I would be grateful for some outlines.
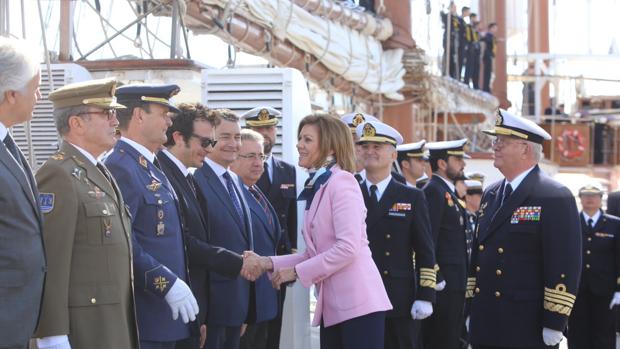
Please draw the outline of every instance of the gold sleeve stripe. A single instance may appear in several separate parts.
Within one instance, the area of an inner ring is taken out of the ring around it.
[[[545,301],[547,301],[553,303],[564,305],[572,308],[573,304],[572,302],[564,300],[553,298],[546,296],[544,297]]]
[[[435,272],[438,272],[440,269],[439,265],[437,264],[435,264],[434,268]]]
[[[549,295],[549,296],[561,298],[574,301],[576,298],[576,296],[566,291],[566,286],[563,284],[559,284],[554,288],[556,289],[551,289],[546,287],[544,288],[545,296]]]
[[[549,301],[544,301],[544,309],[549,311],[558,313],[564,315],[569,316],[571,312],[572,308],[572,307],[554,303]]]
[[[426,287],[433,288],[433,290],[436,286],[436,284],[435,280],[427,280],[421,279],[420,282],[420,286],[422,287]]]
[[[617,280],[617,284],[619,284],[620,286],[620,277],[618,277]]]

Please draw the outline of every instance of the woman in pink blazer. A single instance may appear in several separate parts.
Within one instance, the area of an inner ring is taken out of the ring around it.
[[[367,239],[365,223],[366,210],[359,185],[351,172],[354,171],[354,151],[351,134],[347,126],[334,116],[323,114],[316,114],[305,117],[301,122],[298,131],[299,165],[310,170],[310,176],[300,197],[306,204],[302,234],[306,245],[306,251],[297,254],[281,256],[264,257],[265,268],[273,270],[272,281],[276,288],[283,283],[297,279],[306,287],[316,285],[317,301],[313,326],[320,325],[321,348],[356,349],[364,348],[373,349],[383,348],[385,311],[392,309],[377,268],[372,258]]]

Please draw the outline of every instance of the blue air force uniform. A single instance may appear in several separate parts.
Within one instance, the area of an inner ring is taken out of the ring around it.
[[[373,259],[380,273],[393,309],[386,314],[385,335],[385,348],[410,349],[418,346],[417,329],[411,314],[412,304],[417,300],[433,303],[435,299],[435,285],[436,281],[435,260],[428,210],[424,194],[420,189],[409,187],[390,176],[378,183],[371,183],[367,178],[360,184],[367,210],[366,226],[369,243]],[[377,122],[369,121],[357,127],[359,143],[372,142],[393,144],[395,147],[402,142],[402,136],[390,126]],[[374,199],[371,193],[375,190],[381,194]]]
[[[588,217],[584,211],[580,215],[582,231],[582,274],[576,301],[569,320],[568,331],[568,345],[570,349],[589,348],[612,349],[616,347],[615,322],[614,313],[610,304],[615,292],[620,292],[620,218],[606,214],[600,209],[593,217]],[[580,195],[602,195],[602,190],[593,186],[586,186],[580,190]]]
[[[179,319],[173,321],[170,308],[164,298],[178,277],[188,283],[183,236],[177,197],[170,183],[164,173],[154,165],[155,156],[142,146],[135,142],[126,138],[121,138],[105,161],[106,165],[117,181],[132,218],[132,240],[136,310],[140,342],[173,342],[190,336],[189,326]],[[137,100],[149,103],[157,103],[168,106],[172,111],[177,109],[167,104],[167,98],[179,90],[175,84],[167,86],[126,86],[119,88],[116,92],[117,99],[126,105]]]
[[[508,183],[505,179],[492,184],[484,191],[478,216],[477,239],[474,245],[467,294],[471,302],[470,335],[473,346],[528,348],[544,348],[543,328],[562,332],[565,328],[575,300],[581,265],[581,232],[576,203],[570,190],[547,176],[536,165]],[[551,138],[542,128],[530,121],[501,111],[495,129],[483,132],[495,135],[505,135],[539,143]]]

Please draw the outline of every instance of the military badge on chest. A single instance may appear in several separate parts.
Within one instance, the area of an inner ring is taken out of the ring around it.
[[[392,207],[388,210],[388,216],[393,217],[405,217],[407,213],[412,211],[412,207],[411,203],[394,203]]]
[[[511,224],[518,224],[521,222],[536,222],[540,221],[541,215],[541,206],[521,206],[514,211],[510,220]]]
[[[449,207],[454,207],[454,202],[451,195],[449,194],[451,193],[446,192],[445,194],[445,198]]]
[[[488,202],[483,202],[485,203],[482,203],[478,212],[478,216],[479,218],[484,216],[486,207],[488,206]]]

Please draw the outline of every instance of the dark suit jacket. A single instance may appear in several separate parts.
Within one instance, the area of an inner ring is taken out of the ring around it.
[[[194,173],[198,188],[209,204],[213,208],[202,213],[207,217],[210,227],[210,243],[240,254],[247,250],[251,250],[253,245],[253,239],[250,220],[241,221],[234,207],[228,191],[206,161],[203,166]],[[239,275],[233,279],[217,274],[210,274],[210,293],[207,318],[208,325],[227,326],[240,326],[246,321],[250,296],[250,283]],[[249,216],[249,209],[241,202],[246,211]],[[243,185],[238,185],[239,192],[242,193],[240,189]]]
[[[613,192],[608,195],[607,204],[607,211],[606,213],[611,215],[618,216],[620,217],[620,191],[617,191]]]
[[[525,178],[503,205],[501,205],[504,180],[493,184],[483,193],[477,228],[477,240],[472,253],[472,263],[467,294],[471,298],[471,311],[470,330],[472,344],[493,346],[543,347],[542,332],[544,327],[560,331],[564,330],[575,299],[581,268],[581,227],[574,197],[567,188],[543,174],[537,165]]]
[[[435,257],[440,269],[437,273],[437,282],[446,280],[446,288],[441,292],[450,291],[465,291],[467,274],[467,251],[465,231],[465,209],[459,205],[459,201],[455,194],[438,175],[433,175],[423,189],[428,205],[433,239],[435,250]]]
[[[580,286],[580,292],[587,289],[593,294],[602,296],[611,299],[614,292],[620,292],[620,218],[603,213],[591,231],[584,219],[583,214],[580,214],[581,225],[582,227],[583,265]]]
[[[245,198],[251,213],[253,231],[254,251],[261,256],[276,256],[277,244],[281,239],[282,231],[277,218],[278,216],[272,206],[267,202],[267,198],[260,191],[259,193],[269,206],[269,214],[271,217],[271,224],[263,208],[249,191],[243,186]],[[275,318],[278,312],[278,291],[274,289],[267,275],[263,274],[255,283],[256,324]]]
[[[0,343],[0,347],[25,346],[35,330],[39,314],[46,270],[46,263],[41,232],[42,228],[42,221],[38,201],[38,194],[35,180],[29,168],[24,173],[6,148],[4,144],[0,139],[0,285]]]
[[[208,222],[202,213],[208,211],[208,205],[201,192],[197,190],[198,197],[194,194],[182,172],[170,158],[165,153],[159,152],[158,158],[163,171],[169,179],[179,198],[184,225],[184,233],[189,263],[189,271],[192,282],[192,291],[198,303],[200,310],[197,324],[204,324],[208,311],[209,279],[209,272],[215,272],[229,278],[234,278],[239,275],[243,262],[241,255],[223,248],[208,243],[209,231]],[[197,331],[194,335],[200,335]],[[196,330],[197,326],[192,327]]]
[[[393,177],[380,199],[378,209],[370,208],[370,200],[366,182],[361,183],[361,188],[368,211],[366,221],[367,233],[372,256],[381,274],[383,282],[393,307],[387,314],[388,317],[399,317],[410,316],[410,310],[413,302],[417,299],[435,302],[435,257],[432,239],[428,209],[424,195],[420,189],[408,187],[400,183]],[[421,275],[420,280],[416,282],[417,277],[412,260],[415,252],[416,263]]]
[[[262,192],[266,195],[269,201],[277,213],[280,224],[283,231],[280,242],[278,244],[278,255],[291,253],[291,248],[297,248],[297,209],[296,176],[295,167],[273,156],[273,180],[271,185],[267,185],[268,175],[267,170],[263,173],[257,184]]]

